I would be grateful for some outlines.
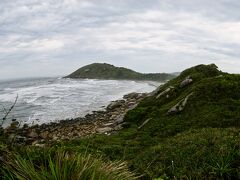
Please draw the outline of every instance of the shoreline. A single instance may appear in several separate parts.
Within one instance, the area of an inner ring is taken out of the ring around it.
[[[29,85],[28,86],[29,82],[23,83],[19,89],[15,89],[15,83],[10,85],[13,88],[2,88],[2,94],[0,94],[1,98],[1,103],[5,105],[10,107],[17,94],[19,95],[19,99],[16,106],[12,114],[8,118],[1,123],[3,123],[2,127],[6,128],[11,125],[12,119],[16,119],[21,123],[19,127],[23,127],[24,124],[28,124],[28,126],[32,126],[36,125],[47,124],[53,122],[58,122],[62,120],[71,119],[81,118],[93,111],[101,111],[111,102],[122,98],[126,94],[133,92],[143,93],[144,92],[149,93],[165,82],[145,81],[133,81],[125,80],[128,82],[116,82],[119,86],[123,87],[123,90],[113,89],[109,94],[102,92],[98,93],[94,93],[96,101],[91,100],[91,93],[83,96],[78,93],[78,89],[88,90],[87,88],[81,87],[81,83],[76,82],[76,88],[70,89],[73,92],[58,91],[57,94],[52,96],[56,90],[51,90],[51,86],[55,87],[59,83],[64,85],[69,83],[68,81],[58,82],[52,81],[56,79],[50,79],[44,81],[39,85]],[[44,87],[44,94],[37,92]],[[86,106],[82,103],[78,104],[80,99],[80,103],[83,97]],[[33,88],[33,92],[29,91],[27,88],[29,87]],[[123,85],[129,82],[129,84],[133,84],[133,87],[127,85]],[[50,98],[51,103],[46,101],[45,98]],[[94,88],[92,84],[96,84],[95,83],[90,83],[89,87]],[[73,96],[73,102],[69,101]],[[63,112],[62,109],[63,105],[65,106]],[[30,96],[30,94],[34,93],[36,94]],[[98,82],[97,88],[100,87]],[[48,82],[50,80],[50,84],[44,82]],[[115,82],[111,83],[111,87]],[[62,100],[66,99],[66,103]],[[74,86],[75,84],[74,80],[73,82]],[[100,94],[102,98],[98,96]],[[12,89],[10,90],[5,90],[6,89]],[[53,104],[54,108],[51,107]],[[45,89],[45,84],[47,85]]]
[[[150,93],[135,93],[135,92],[123,96],[123,99],[119,100],[112,101],[104,110],[97,111],[93,111],[85,116],[71,119],[60,120],[59,122],[52,122],[48,124],[45,124],[29,126],[25,124],[21,129],[17,120],[13,120],[10,126],[4,129],[4,133],[10,142],[20,145],[31,145],[36,146],[43,147],[47,144],[64,140],[72,140],[78,138],[90,136],[96,134],[104,134],[109,135],[115,133],[123,128],[123,126],[127,126],[127,123],[124,122],[124,117],[126,113],[130,110],[134,109],[142,99],[146,97]]]

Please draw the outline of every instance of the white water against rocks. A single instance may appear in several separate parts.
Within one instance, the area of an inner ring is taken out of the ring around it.
[[[94,80],[72,79],[50,78],[42,78],[38,79],[29,79],[0,82],[0,122],[4,114],[4,108],[7,109],[12,105],[17,95],[18,95],[18,100],[16,105],[4,123],[5,127],[10,124],[12,119],[16,119],[23,124],[38,124],[54,122],[64,119],[80,117],[84,116],[94,110],[100,110],[111,101],[119,99],[124,95],[133,92],[152,92],[156,87],[156,83],[146,82],[125,81],[111,80]]]

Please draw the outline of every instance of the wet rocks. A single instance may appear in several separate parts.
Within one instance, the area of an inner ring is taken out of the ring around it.
[[[116,100],[118,101],[114,101],[110,103],[107,107],[108,110],[112,110],[121,106],[125,103],[125,100]]]
[[[123,99],[129,100],[130,99],[137,99],[141,98],[141,97],[146,95],[146,93],[130,93],[128,94],[123,96]]]
[[[32,145],[42,147],[49,143],[62,140],[69,140],[74,139],[85,136],[90,136],[97,133],[100,134],[106,134],[108,135],[116,133],[121,129],[128,126],[124,121],[124,117],[127,112],[132,109],[136,107],[140,100],[146,97],[146,93],[132,93],[124,96],[125,100],[119,100],[111,102],[104,111],[94,111],[82,118],[80,116],[79,118],[62,120],[57,123],[52,123],[39,125],[29,126],[25,125],[21,128],[19,128],[19,124],[16,120],[9,128],[5,129],[6,136],[11,137],[19,137],[17,141],[12,138],[14,142],[22,142],[26,145]]]

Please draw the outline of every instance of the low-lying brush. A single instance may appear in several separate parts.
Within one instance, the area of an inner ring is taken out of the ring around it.
[[[78,180],[101,179],[105,180],[114,179],[118,180],[131,179],[136,179],[135,174],[129,171],[126,163],[120,161],[116,162],[106,162],[102,160],[104,159],[94,157],[90,155],[84,154],[79,154],[62,151],[53,152],[47,151],[43,153],[38,150],[32,152],[28,152],[24,156],[20,154],[16,154],[10,155],[5,158],[3,162],[4,167],[3,170],[3,175],[2,179],[8,179],[31,180]],[[39,154],[36,153],[39,152]]]

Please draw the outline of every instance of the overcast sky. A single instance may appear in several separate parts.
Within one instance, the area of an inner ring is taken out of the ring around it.
[[[236,73],[240,73],[240,0],[87,0],[0,0],[0,79],[6,78],[66,75],[84,65],[94,62],[105,62],[134,69],[141,72],[176,72],[197,64],[203,64],[216,63],[224,71]]]

